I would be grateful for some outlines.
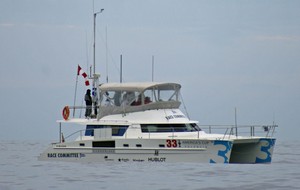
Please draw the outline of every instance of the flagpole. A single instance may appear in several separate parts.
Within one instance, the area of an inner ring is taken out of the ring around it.
[[[75,111],[76,97],[77,93],[78,79],[78,71],[77,69],[76,80],[75,89],[74,100],[74,104],[73,115],[73,119],[75,116]],[[79,65],[78,66],[79,68]]]

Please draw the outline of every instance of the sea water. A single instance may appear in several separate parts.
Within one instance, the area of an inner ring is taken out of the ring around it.
[[[73,190],[80,189],[103,189],[156,190],[178,190],[184,189],[188,190],[207,189],[211,190],[216,189],[287,189],[300,189],[300,141],[282,142],[278,141],[275,147],[272,164],[213,164],[191,163],[83,163],[61,162],[38,161],[37,156],[48,147],[48,142],[20,141],[0,141],[0,190],[30,190],[53,189]]]

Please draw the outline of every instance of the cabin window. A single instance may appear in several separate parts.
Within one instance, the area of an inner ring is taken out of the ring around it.
[[[140,92],[134,91],[106,91],[101,94],[101,105],[105,107],[111,107],[118,106],[116,107],[123,106],[127,106],[140,105],[141,103],[141,97]]]
[[[158,97],[159,101],[175,101],[177,99],[176,96],[177,92],[173,90],[159,90],[158,93]]]
[[[85,133],[85,136],[94,136],[94,129],[103,128],[111,128],[112,130],[112,136],[123,136],[125,133],[128,127],[129,126],[117,125],[87,125]]]
[[[148,104],[153,102],[157,102],[157,100],[155,92],[153,89],[148,89],[144,91],[144,104]]]
[[[157,85],[150,88],[146,89],[143,91],[140,89],[128,88],[124,87],[124,90],[113,89],[109,89],[102,91],[101,90],[100,99],[100,103],[101,107],[107,107],[111,109],[114,109],[114,107],[140,106],[141,105],[153,103],[158,102],[179,101],[179,94],[180,86],[176,85],[169,84],[167,85]]]
[[[188,123],[184,124],[143,124],[141,125],[141,129],[143,133],[153,133],[170,132],[188,132],[201,131],[201,130],[197,124],[193,123]]]
[[[152,89],[148,89],[144,91],[144,98],[145,104],[147,104],[151,102],[166,101],[178,101],[178,91],[175,86],[169,86],[167,87],[157,87]]]
[[[94,147],[115,147],[115,141],[94,141],[92,145]]]

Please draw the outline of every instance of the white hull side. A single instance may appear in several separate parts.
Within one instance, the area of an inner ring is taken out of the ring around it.
[[[223,141],[219,140],[213,141],[209,141],[205,140],[205,145],[198,148],[123,148],[103,148],[87,147],[83,148],[77,147],[50,147],[43,153],[39,156],[39,160],[54,161],[63,161],[86,162],[187,162],[210,163],[229,163],[232,146],[232,141]],[[183,143],[185,142],[181,140]]]

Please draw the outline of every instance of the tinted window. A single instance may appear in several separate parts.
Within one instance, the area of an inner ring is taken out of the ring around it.
[[[147,133],[151,133],[168,132],[186,132],[201,131],[201,130],[197,124],[193,123],[192,124],[188,123],[186,124],[142,124],[141,126],[142,132]]]
[[[94,129],[103,128],[112,128],[112,136],[123,136],[126,131],[128,127],[129,126],[125,126],[109,125],[87,125],[85,133],[85,136],[94,136]]]

